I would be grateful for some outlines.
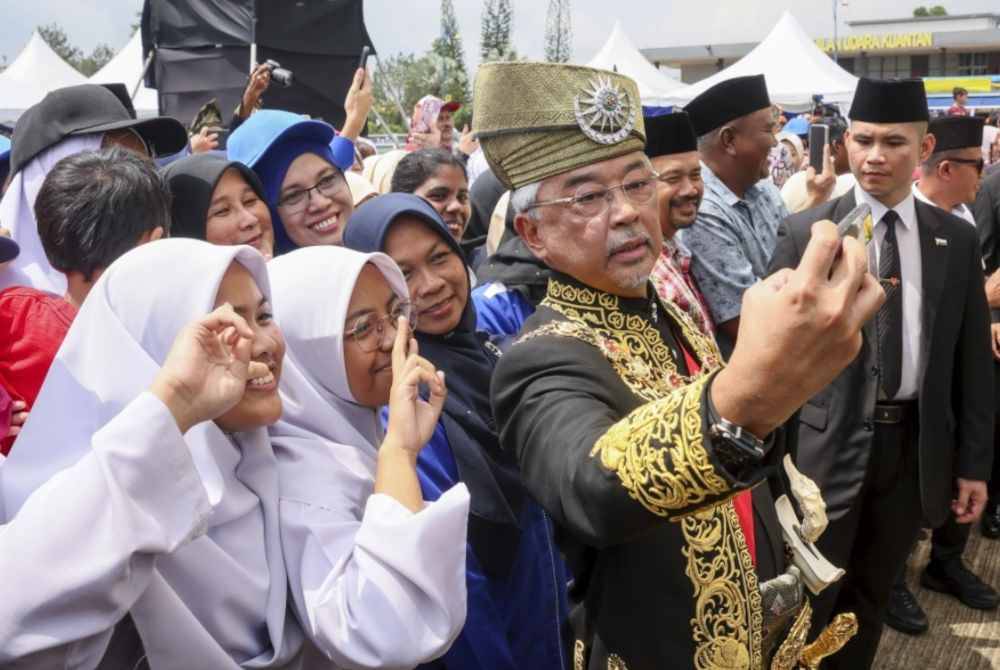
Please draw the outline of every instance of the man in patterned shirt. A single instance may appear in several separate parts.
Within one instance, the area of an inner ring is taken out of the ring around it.
[[[680,112],[645,119],[647,138],[645,152],[659,176],[657,202],[661,230],[663,234],[663,249],[651,273],[650,278],[660,298],[666,302],[672,302],[687,314],[704,334],[714,338],[714,328],[708,308],[690,271],[691,254],[677,237],[677,232],[690,226],[695,222],[704,193],[701,168],[694,129],[687,114]]]
[[[774,120],[763,74],[726,80],[706,90],[686,106],[698,138],[705,194],[695,225],[681,232],[680,237],[693,255],[692,272],[709,307],[718,331],[718,341],[724,355],[730,354],[737,335],[743,292],[766,274],[775,243],[777,226],[788,214],[777,188],[768,180],[768,156],[776,141],[773,132]]]

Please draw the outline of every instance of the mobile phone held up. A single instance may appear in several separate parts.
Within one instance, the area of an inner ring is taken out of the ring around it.
[[[371,53],[371,48],[369,45],[365,45],[362,50],[359,60],[358,69],[366,69],[368,59]]]
[[[821,173],[824,169],[823,160],[823,150],[829,141],[829,126],[824,124],[814,124],[810,126],[808,138],[809,142],[809,165],[814,168],[817,174]]]

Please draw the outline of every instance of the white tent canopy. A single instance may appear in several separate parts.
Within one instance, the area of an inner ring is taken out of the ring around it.
[[[749,53],[737,62],[708,78],[672,93],[670,103],[676,105],[684,105],[715,84],[733,77],[765,74],[770,100],[792,111],[804,111],[812,106],[812,95],[823,95],[824,101],[844,105],[850,103],[858,80],[823,53],[791,14],[786,11],[765,39]]]
[[[143,61],[141,35],[138,29],[127,44],[102,68],[88,80],[92,83],[98,84],[113,83],[123,83],[131,94],[137,82],[142,78],[144,65]],[[156,116],[158,112],[158,98],[156,90],[147,88],[142,84],[133,99],[133,104],[139,117]]]
[[[24,111],[39,102],[49,92],[58,88],[86,83],[86,78],[54,52],[36,31],[32,35],[27,44],[16,58],[0,75],[0,120],[13,121]]]
[[[586,66],[616,71],[633,79],[637,83],[642,104],[648,106],[661,106],[668,105],[667,97],[670,92],[683,87],[682,83],[669,77],[659,70],[643,56],[623,31],[620,21],[616,21],[609,37],[602,48]]]

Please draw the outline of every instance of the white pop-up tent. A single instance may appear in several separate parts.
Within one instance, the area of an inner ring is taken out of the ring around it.
[[[86,83],[86,78],[54,52],[36,31],[32,35],[27,44],[15,59],[0,75],[0,121],[15,121],[23,111],[36,104],[50,91],[68,86]]]
[[[144,66],[140,31],[137,30],[127,44],[103,67],[88,80],[94,84],[116,83],[123,83],[131,94],[143,75]],[[158,115],[158,100],[157,91],[146,87],[142,83],[132,101],[139,118]]]
[[[642,105],[657,107],[668,105],[667,96],[671,92],[684,87],[682,83],[671,78],[656,68],[635,46],[623,31],[620,21],[616,21],[609,37],[602,48],[586,66],[616,71],[633,79],[638,85]]]
[[[792,111],[804,111],[812,107],[812,95],[821,94],[825,102],[847,105],[852,100],[858,79],[839,66],[820,49],[791,14],[786,11],[765,39],[742,59],[710,77],[672,93],[668,103],[682,106],[713,85],[732,77],[765,74],[770,100]]]

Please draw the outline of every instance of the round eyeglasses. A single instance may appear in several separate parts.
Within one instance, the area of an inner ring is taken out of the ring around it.
[[[395,335],[399,317],[405,317],[408,321],[411,332],[416,328],[417,317],[411,302],[398,302],[388,314],[379,316],[372,313],[364,314],[356,318],[347,329],[346,335],[356,343],[363,352],[370,353],[378,349],[390,331]]]

